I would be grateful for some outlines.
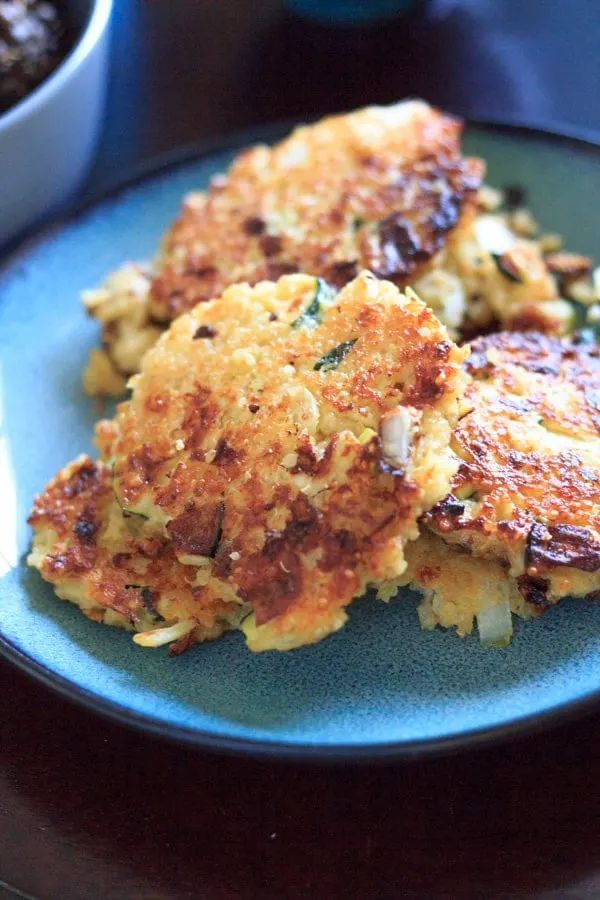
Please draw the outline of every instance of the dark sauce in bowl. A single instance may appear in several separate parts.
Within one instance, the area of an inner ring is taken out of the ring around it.
[[[60,4],[48,0],[0,0],[0,115],[26,96],[54,71],[70,49],[69,31],[61,14]]]

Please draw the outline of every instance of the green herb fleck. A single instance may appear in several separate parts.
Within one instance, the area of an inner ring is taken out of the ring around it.
[[[314,366],[314,370],[319,371],[327,371],[336,369],[357,341],[358,337],[350,340],[343,342],[330,350],[317,361]]]
[[[131,510],[124,506],[115,490],[114,494],[118,504],[121,509],[122,513],[125,518],[132,517],[136,517],[144,520],[148,520],[149,516],[143,513],[135,512]]]
[[[335,293],[331,286],[323,279],[317,277],[315,291],[310,303],[304,312],[290,324],[292,328],[313,328],[321,323],[324,312],[324,306],[328,305],[333,300]]]

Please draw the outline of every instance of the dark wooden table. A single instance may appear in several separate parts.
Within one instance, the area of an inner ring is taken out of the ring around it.
[[[59,698],[0,661],[0,882],[43,900],[138,900],[304,898],[600,898],[600,715],[518,741],[442,759],[383,766],[316,767],[219,757],[161,742],[96,717]],[[112,70],[106,124],[89,190],[98,190],[125,171],[175,147],[256,123],[420,95],[460,112],[567,124],[580,131],[600,130],[600,9],[596,0],[554,0],[542,4],[517,0],[459,0],[430,3],[426,12],[370,32],[336,32],[302,26],[283,15],[277,0],[117,0]]]

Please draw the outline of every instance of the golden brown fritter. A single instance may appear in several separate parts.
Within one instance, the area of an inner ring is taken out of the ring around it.
[[[440,248],[464,214],[473,214],[483,171],[482,161],[463,158],[460,153],[461,121],[441,114],[422,103],[412,102],[385,108],[372,107],[349,115],[328,118],[312,126],[297,128],[290,137],[273,147],[257,146],[239,154],[226,176],[214,178],[207,193],[190,195],[165,239],[158,272],[152,283],[151,306],[155,318],[167,321],[198,303],[219,295],[228,284],[239,281],[256,282],[292,272],[308,272],[322,277],[335,286],[344,286],[364,268],[401,285],[413,280]]]
[[[567,595],[587,595],[600,589],[600,347],[533,334],[502,333],[475,341],[465,367],[474,380],[465,398],[474,409],[461,420],[453,436],[453,447],[462,461],[449,495],[426,516],[424,521],[448,542],[460,544],[479,556],[501,560],[510,566],[510,574],[517,579],[523,598],[544,607]]]
[[[115,420],[98,425],[98,439],[103,460],[103,491],[110,470],[114,500],[105,500],[120,528],[104,531],[106,512],[87,516],[94,525],[80,530],[72,512],[65,526],[76,560],[83,550],[73,536],[87,529],[92,547],[97,535],[110,542],[113,556],[90,563],[98,584],[113,584],[109,560],[128,552],[125,535],[134,531],[152,560],[157,552],[167,581],[177,583],[177,562],[200,610],[219,610],[219,621],[231,622],[241,603],[253,613],[243,625],[251,649],[283,649],[318,640],[345,623],[345,607],[370,584],[395,579],[404,570],[404,545],[418,535],[417,518],[445,495],[458,465],[448,446],[466,381],[461,365],[465,353],[452,344],[444,328],[414,294],[404,297],[395,286],[364,273],[337,295],[320,279],[303,275],[284,276],[276,283],[233,286],[221,297],[177,319],[145,357],[141,373],[133,379],[133,397],[119,406]],[[31,524],[44,530],[32,561],[49,580],[56,580],[54,558],[64,552],[53,525],[38,514],[49,502],[46,494],[38,502]],[[197,619],[188,595],[181,602],[185,623]],[[161,595],[160,584],[144,573],[136,580]],[[137,594],[120,595],[124,603],[141,604]],[[90,577],[86,575],[82,593],[88,598]],[[174,616],[157,606],[171,626]]]
[[[554,252],[561,246],[555,236],[537,237],[537,225],[525,210],[501,209],[502,194],[480,185],[485,163],[460,155],[461,121],[414,100],[389,107],[371,107],[302,127],[273,147],[257,146],[240,153],[226,174],[214,177],[205,193],[190,193],[164,240],[162,250],[151,269],[127,265],[109,277],[101,287],[83,294],[87,310],[102,323],[104,349],[94,351],[83,378],[87,393],[119,393],[124,387],[124,376],[138,371],[143,352],[156,340],[159,324],[221,293],[229,284],[245,281],[251,284],[289,272],[311,272],[339,289],[365,267],[403,287],[410,284],[455,336],[471,336],[500,328],[540,330],[561,335],[581,326],[582,315],[595,297],[587,258]],[[573,294],[576,304],[564,300]]]

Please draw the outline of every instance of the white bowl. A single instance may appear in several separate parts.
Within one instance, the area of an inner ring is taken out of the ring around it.
[[[0,116],[0,246],[48,213],[54,212],[75,194],[86,174],[91,161],[101,122],[105,91],[108,56],[108,34],[112,0],[68,0],[65,7],[78,35],[74,45],[57,69],[26,97]]]

